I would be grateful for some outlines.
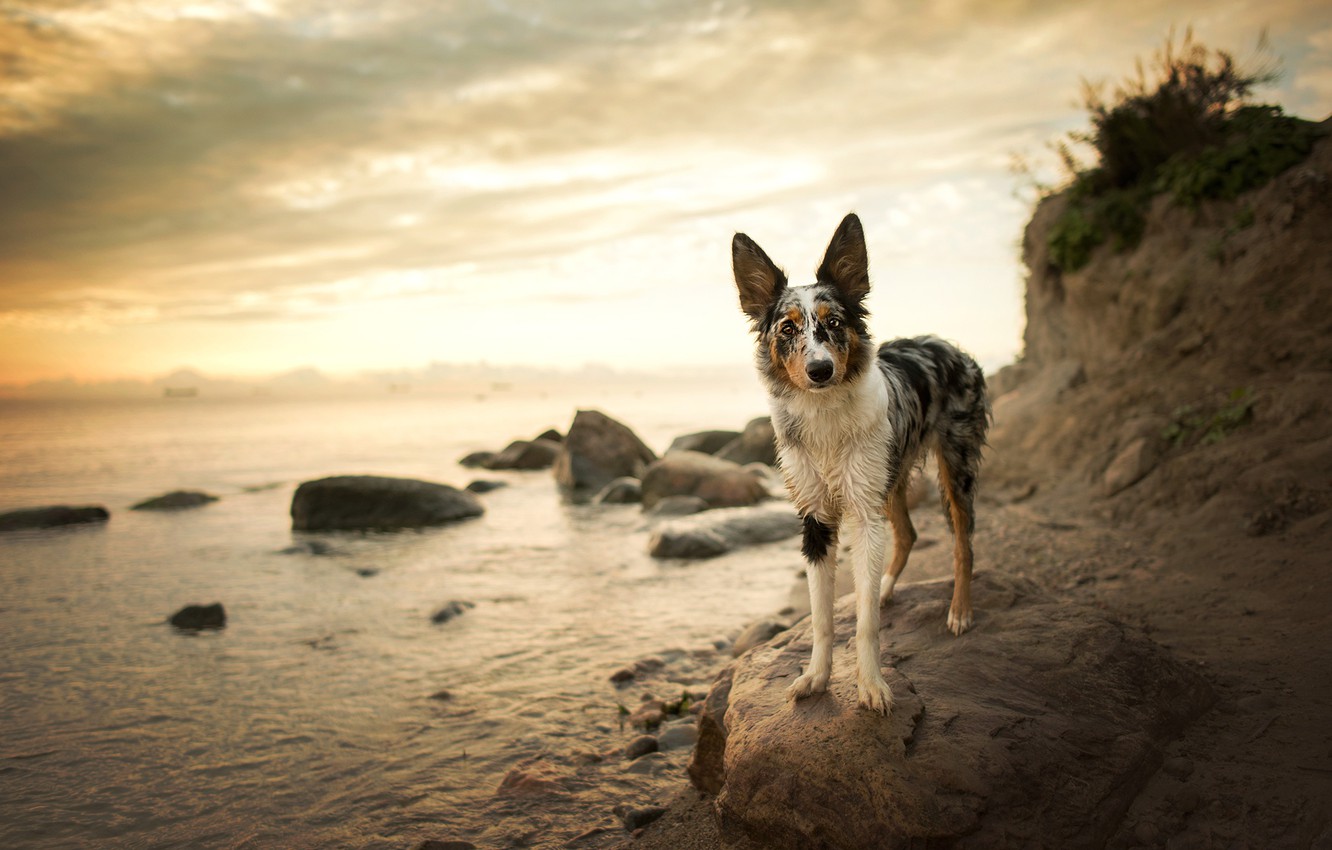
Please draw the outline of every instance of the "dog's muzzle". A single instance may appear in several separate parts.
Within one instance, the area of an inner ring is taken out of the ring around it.
[[[821,386],[825,385],[832,380],[835,372],[835,368],[832,360],[817,360],[807,364],[806,374],[812,384],[816,386]]]

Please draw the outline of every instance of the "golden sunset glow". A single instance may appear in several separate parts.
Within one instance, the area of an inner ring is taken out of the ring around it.
[[[1192,24],[1200,40],[1247,57],[1264,27],[1286,73],[1265,97],[1314,120],[1332,110],[1332,14],[1324,2],[918,4],[838,2],[801,6],[694,0],[643,7],[618,3],[493,3],[111,2],[92,4],[17,3],[0,15],[0,36],[7,46],[0,114],[0,387],[12,395],[32,381],[149,379],[186,365],[210,375],[261,375],[310,366],[332,375],[470,361],[573,369],[590,362],[644,370],[749,363],[750,345],[729,278],[729,237],[741,229],[769,248],[797,283],[810,274],[828,230],[850,209],[865,221],[875,286],[870,302],[875,337],[932,332],[958,341],[990,369],[1014,358],[1021,344],[1021,271],[1016,246],[1029,209],[1007,167],[1014,152],[1042,157],[1044,142],[1080,125],[1079,79],[1117,79],[1158,46],[1171,26]]]

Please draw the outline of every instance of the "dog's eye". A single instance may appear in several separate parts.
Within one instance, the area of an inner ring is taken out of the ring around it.
[[[843,326],[842,320],[836,317],[830,317],[826,323],[828,328],[833,329],[837,329]]]
[[[788,320],[787,322],[783,322],[779,329],[780,333],[786,336],[793,336],[796,332],[796,325]]]

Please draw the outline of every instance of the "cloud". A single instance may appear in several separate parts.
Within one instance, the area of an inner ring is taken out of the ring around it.
[[[475,297],[480,288],[523,305],[543,296],[564,303],[664,286],[692,286],[723,265],[729,229],[771,226],[779,238],[813,241],[852,204],[896,222],[886,256],[976,241],[949,220],[983,221],[992,244],[1011,244],[1021,223],[1016,206],[974,210],[1004,180],[1007,155],[1066,129],[1079,76],[1119,75],[1159,42],[1169,22],[1198,19],[1204,40],[1213,32],[1252,34],[1267,20],[1282,22],[1283,33],[1327,32],[1326,16],[1307,4],[1234,4],[1222,18],[1202,1],[1163,8],[1140,0],[1111,9],[1051,2],[800,3],[681,0],[645,7],[617,2],[248,2],[113,1],[86,8],[54,2],[12,7],[0,15],[0,71],[7,90],[0,122],[0,325],[77,332],[121,324],[200,321],[215,324],[317,319],[365,303]],[[1299,78],[1306,102],[1323,96],[1330,61],[1324,44],[1300,35]]]

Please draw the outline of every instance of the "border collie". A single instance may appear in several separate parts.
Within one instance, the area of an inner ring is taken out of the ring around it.
[[[812,284],[789,287],[785,275],[750,237],[736,233],[732,246],[733,269],[741,306],[757,336],[756,365],[768,392],[781,470],[801,518],[813,630],[811,664],[787,691],[792,700],[826,691],[831,673],[834,581],[839,538],[850,546],[856,590],[859,704],[885,715],[892,706],[892,694],[880,671],[880,605],[888,602],[917,536],[905,502],[912,470],[931,449],[937,460],[941,500],[954,534],[954,588],[946,626],[956,636],[971,627],[973,617],[970,595],[974,495],[990,415],[983,373],[971,356],[932,336],[893,340],[875,349],[867,329],[868,257],[862,226],[857,216],[850,213],[837,228]],[[884,574],[888,524],[894,533],[891,560]]]

